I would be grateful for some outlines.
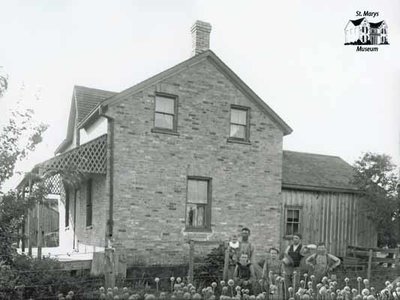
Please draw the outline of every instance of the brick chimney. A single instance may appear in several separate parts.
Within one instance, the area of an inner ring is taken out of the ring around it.
[[[192,56],[198,55],[199,54],[205,51],[209,50],[210,42],[210,40],[211,24],[198,20],[193,24],[191,28],[192,38]]]

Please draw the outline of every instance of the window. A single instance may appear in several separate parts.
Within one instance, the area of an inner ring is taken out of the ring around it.
[[[189,177],[187,181],[187,192],[186,215],[186,229],[192,230],[209,230],[211,222],[211,178]]]
[[[235,140],[249,141],[249,109],[248,107],[244,107],[233,105],[231,106],[230,125],[230,139]]]
[[[286,236],[290,236],[294,234],[294,233],[298,233],[301,229],[300,224],[301,224],[300,220],[301,216],[301,207],[286,207],[286,224],[285,229],[286,227],[285,234]]]
[[[87,182],[86,201],[86,226],[92,226],[92,213],[93,209],[92,204],[92,179],[89,179]]]
[[[65,227],[69,227],[70,211],[70,194],[68,189],[66,189],[65,192]]]
[[[156,95],[155,100],[155,105],[154,128],[159,129],[166,131],[177,131],[177,98],[173,96]]]

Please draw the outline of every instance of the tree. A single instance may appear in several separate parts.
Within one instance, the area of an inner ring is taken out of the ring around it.
[[[371,219],[375,224],[377,228],[379,241],[388,239],[400,241],[400,233],[399,229],[400,219],[399,179],[399,170],[393,162],[390,156],[383,154],[367,153],[355,162],[354,166],[356,170],[355,182],[364,193],[364,198],[368,205],[367,217]]]
[[[23,111],[13,111],[4,126],[0,130],[0,190],[5,181],[13,175],[17,161],[25,158],[28,153],[34,150],[41,141],[43,132],[47,129],[47,125],[35,122],[33,118],[34,112],[30,108]],[[38,184],[28,198],[17,197],[16,193],[11,191],[3,195],[0,192],[0,260],[9,264],[13,262],[14,255],[12,243],[17,241],[19,230],[23,222],[23,217],[28,208],[32,206],[37,202],[42,200],[45,194],[44,187]],[[0,97],[4,94],[8,87],[7,78],[0,75]]]

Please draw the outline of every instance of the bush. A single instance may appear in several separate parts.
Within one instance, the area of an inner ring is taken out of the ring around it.
[[[224,263],[225,255],[225,245],[221,244],[216,248],[212,249],[212,251],[208,254],[204,260],[204,264],[199,266],[194,269],[194,280],[199,287],[208,286],[213,282],[218,282],[223,276]]]
[[[46,297],[54,297],[54,293],[67,293],[72,290],[76,293],[83,293],[84,291],[91,290],[103,284],[103,278],[90,277],[89,274],[84,273],[79,276],[73,276],[70,271],[66,271],[62,269],[62,265],[57,261],[49,258],[38,260],[23,255],[19,255],[15,257],[12,265],[6,265],[4,262],[0,264],[0,299],[17,299],[22,296],[18,293],[22,293],[23,299]]]

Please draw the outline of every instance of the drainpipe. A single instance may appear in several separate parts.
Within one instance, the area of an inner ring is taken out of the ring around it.
[[[105,240],[107,249],[112,247],[113,229],[113,193],[114,187],[113,183],[114,179],[114,118],[111,117],[105,114],[107,108],[101,105],[99,107],[99,115],[107,119],[108,125],[107,132],[108,130],[107,139],[108,156],[107,163],[108,161],[107,169],[109,173],[109,214],[107,222],[107,228]]]

